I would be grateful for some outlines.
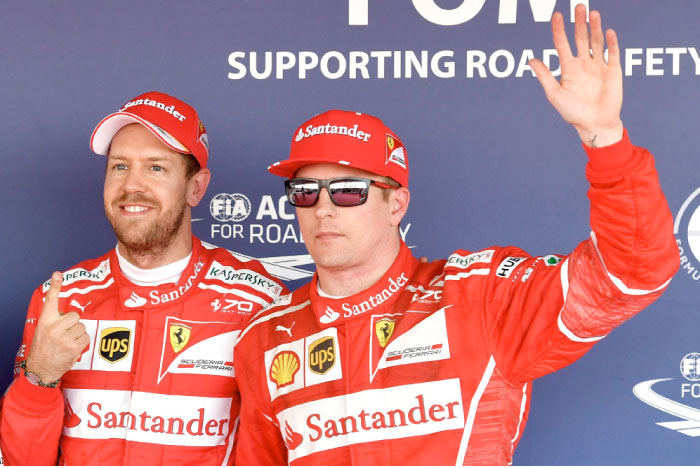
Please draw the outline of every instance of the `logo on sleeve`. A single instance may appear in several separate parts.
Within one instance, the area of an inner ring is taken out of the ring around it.
[[[445,267],[453,267],[462,269],[466,269],[474,263],[491,263],[494,252],[494,250],[487,250],[485,251],[477,252],[463,256],[458,254],[454,254],[450,255],[446,263]]]
[[[110,276],[110,267],[109,258],[100,263],[97,267],[92,270],[87,270],[83,268],[77,268],[63,272],[63,277],[62,286],[64,287],[79,281],[87,281],[95,283],[101,283]],[[50,279],[42,284],[42,292],[46,293],[50,286]]]
[[[543,257],[540,257],[543,259],[545,266],[555,266],[560,263],[563,259],[564,258],[556,255],[547,255]]]
[[[496,271],[496,276],[503,278],[509,278],[511,274],[515,269],[518,265],[527,259],[526,257],[506,257],[501,263],[498,267]]]

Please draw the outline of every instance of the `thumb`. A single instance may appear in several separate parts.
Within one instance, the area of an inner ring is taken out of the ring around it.
[[[539,59],[531,59],[528,63],[532,69],[541,85],[547,97],[551,99],[551,97],[559,87],[559,83],[555,77],[552,74],[547,66]]]
[[[61,273],[56,271],[52,275],[49,288],[46,294],[43,308],[39,320],[47,318],[58,317],[62,314],[58,310],[58,300],[63,278]]]

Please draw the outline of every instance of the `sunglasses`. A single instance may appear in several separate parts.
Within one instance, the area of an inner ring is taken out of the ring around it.
[[[363,205],[367,200],[370,184],[382,189],[394,189],[399,188],[392,185],[371,179],[355,177],[344,177],[342,178],[323,179],[303,178],[293,178],[285,181],[285,188],[287,197],[291,205],[297,207],[311,207],[317,202],[321,188],[326,188],[332,201],[335,205],[345,207]]]

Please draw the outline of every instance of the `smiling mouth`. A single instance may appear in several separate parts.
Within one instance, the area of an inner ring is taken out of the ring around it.
[[[124,212],[131,214],[136,214],[145,212],[150,210],[151,208],[145,206],[135,205],[123,205],[121,207]]]

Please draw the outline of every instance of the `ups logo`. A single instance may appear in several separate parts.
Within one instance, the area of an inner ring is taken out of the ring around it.
[[[100,356],[104,359],[112,363],[118,362],[123,359],[128,355],[129,351],[131,330],[123,327],[111,327],[102,330],[99,351]]]
[[[334,337],[328,336],[319,339],[313,342],[308,348],[309,367],[312,372],[323,375],[332,369],[336,361],[335,356],[336,354]]]

